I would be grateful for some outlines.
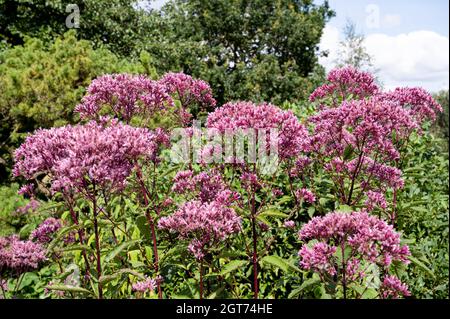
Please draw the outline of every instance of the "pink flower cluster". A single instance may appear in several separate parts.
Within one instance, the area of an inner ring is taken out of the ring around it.
[[[23,215],[32,212],[36,211],[40,206],[40,202],[33,198],[31,198],[29,202],[23,206],[17,208],[15,212],[18,215]]]
[[[314,239],[318,241],[310,247],[307,245],[302,246],[299,255],[301,259],[300,265],[305,269],[310,269],[321,272],[326,272],[331,275],[338,273],[340,265],[334,262],[335,259],[333,255],[337,249],[347,248],[351,251],[346,262],[353,258],[377,264],[383,267],[387,267],[395,260],[405,263],[409,262],[408,257],[410,254],[408,246],[400,244],[400,235],[394,231],[393,227],[382,220],[363,211],[363,212],[342,213],[338,212],[329,213],[323,217],[315,217],[303,227],[299,232],[299,239],[306,241]],[[357,270],[353,269],[353,273]]]
[[[149,291],[154,291],[157,285],[157,281],[155,279],[151,278],[147,278],[146,280],[140,281],[137,282],[132,285],[132,289],[135,291],[143,293]]]
[[[216,106],[216,101],[213,97],[212,91],[208,83],[202,80],[195,79],[190,76],[183,73],[166,73],[158,82],[165,87],[168,94],[176,94],[184,109],[193,104],[200,104],[201,106],[212,107]]]
[[[380,287],[381,293],[381,298],[386,299],[397,299],[404,296],[409,296],[411,295],[408,289],[408,286],[400,281],[397,277],[390,275],[386,275],[388,276],[385,276],[383,281]]]
[[[285,220],[283,224],[285,228],[292,229],[296,228],[295,227],[295,222],[292,220]]]
[[[49,243],[52,239],[52,235],[53,235],[62,227],[62,223],[61,220],[51,217],[49,218],[48,218],[39,225],[31,234],[30,239],[42,244]]]
[[[173,101],[167,92],[165,86],[142,75],[120,74],[113,74],[109,75],[104,75],[93,80],[87,90],[87,94],[82,100],[80,104],[76,106],[75,111],[79,113],[82,118],[89,119],[97,119],[106,112],[106,114],[113,113],[115,117],[128,122],[136,115],[152,115],[156,112],[164,109],[173,105]],[[107,111],[104,107],[108,107]]]
[[[378,207],[384,211],[387,207],[387,202],[383,193],[382,192],[374,191],[368,191],[367,194],[367,199],[365,203],[365,207],[366,207],[368,211],[371,211]]]
[[[0,272],[9,271],[16,275],[36,269],[37,269],[40,264],[46,260],[46,252],[43,246],[39,243],[35,243],[31,241],[26,241],[20,240],[17,236],[13,235],[14,236],[0,238]]]
[[[397,103],[406,109],[410,109],[412,114],[419,125],[426,119],[435,120],[437,112],[442,112],[443,110],[441,105],[435,101],[431,95],[422,88],[415,87],[413,88],[397,88],[390,92],[380,94],[379,99],[383,101],[391,101]]]
[[[307,150],[309,145],[308,132],[306,128],[302,125],[292,111],[284,111],[273,105],[264,103],[257,105],[250,102],[237,102],[235,103],[228,103],[209,114],[207,121],[207,127],[211,129],[213,128],[218,129],[221,133],[228,132],[232,132],[239,129],[249,129],[260,130],[278,129],[278,136],[276,139],[279,155],[281,159],[286,159],[297,155],[302,151]]]
[[[316,198],[313,192],[308,189],[304,188],[298,190],[297,191],[296,189],[295,194],[298,200],[303,200],[306,202],[311,204],[315,202],[316,200]]]
[[[152,132],[143,128],[136,128],[114,121],[108,126],[104,126],[92,121],[84,125],[68,126],[36,131],[34,135],[29,136],[26,140],[15,152],[15,158],[14,175],[32,179],[35,175],[43,173],[50,175],[52,179],[52,190],[57,191],[70,191],[76,189],[80,190],[85,189],[89,185],[96,185],[114,190],[123,188],[126,182],[126,178],[130,175],[135,163],[139,158],[154,159],[162,141],[169,141],[165,134],[161,131]]]
[[[158,228],[169,230],[177,233],[183,239],[191,239],[189,249],[194,255],[199,260],[203,258],[206,252],[209,247],[224,240],[232,234],[239,231],[241,220],[234,210],[214,201],[209,203],[194,200],[184,203],[175,213],[170,216],[161,218],[158,224]]]
[[[219,202],[224,205],[228,205],[238,198],[236,193],[229,191],[219,172],[213,170],[209,171],[203,171],[197,174],[190,170],[185,171],[179,171],[175,176],[173,182],[172,191],[179,194],[194,194],[195,197],[202,202],[210,202],[214,201]]]
[[[362,99],[373,96],[379,92],[379,89],[375,82],[375,80],[370,73],[360,71],[352,67],[343,67],[345,68],[334,69],[328,74],[327,83],[319,87],[311,94],[310,99],[311,102],[332,96],[334,104],[336,98],[340,98],[340,102],[351,97],[354,99]]]
[[[21,195],[25,195],[31,197],[34,195],[34,185],[32,184],[25,184],[18,190],[18,194]]]
[[[382,189],[385,191],[387,187],[400,188],[404,185],[401,176],[401,171],[389,164],[401,157],[395,141],[401,138],[407,138],[412,130],[417,128],[417,124],[411,116],[410,111],[393,102],[379,102],[375,99],[355,101],[344,102],[338,107],[325,109],[318,114],[311,117],[310,120],[314,125],[313,133],[311,139],[311,146],[313,153],[317,155],[324,166],[325,170],[335,176],[334,182],[340,190],[341,199],[346,202],[352,194],[344,185],[349,184],[360,185],[360,193]],[[363,194],[358,194],[357,198],[361,198]]]
[[[317,114],[309,118],[314,125],[314,132],[311,143],[315,151],[327,156],[336,155],[334,156],[342,155],[346,148],[349,147],[355,151],[362,152],[367,156],[373,157],[377,154],[379,160],[394,160],[399,158],[399,154],[392,140],[393,133],[399,138],[408,136],[410,131],[418,127],[411,117],[410,111],[403,108],[397,104],[385,102],[379,103],[376,99],[345,102],[338,107],[326,109]]]

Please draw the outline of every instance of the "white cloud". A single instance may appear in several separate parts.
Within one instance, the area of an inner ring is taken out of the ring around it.
[[[401,16],[396,14],[386,14],[383,19],[383,27],[390,28],[392,28],[400,25],[401,23]]]
[[[339,47],[340,35],[340,31],[335,26],[327,25],[324,29],[320,44],[320,51],[328,51],[328,57],[319,57],[319,63],[321,64],[328,70],[332,69],[334,65],[334,61],[336,60],[337,56],[337,52]]]
[[[448,89],[449,85],[449,38],[443,36],[431,31],[424,31],[422,30],[394,36],[389,36],[381,33],[367,35],[365,43],[368,53],[373,56],[374,66],[380,71],[377,75],[387,89],[399,86],[420,86],[431,91],[436,91],[442,89]],[[326,26],[320,46],[322,50],[329,50],[330,54],[328,58],[320,58],[320,62],[329,70],[333,67],[336,56],[340,38],[340,33],[338,29],[332,26]]]

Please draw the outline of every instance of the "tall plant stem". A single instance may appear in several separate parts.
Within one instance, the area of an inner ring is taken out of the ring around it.
[[[256,210],[255,193],[255,189],[252,189],[251,200],[251,219],[252,229],[253,251],[252,255],[253,269],[253,281],[254,299],[258,299],[258,294],[259,290],[258,283],[258,265],[257,246],[257,242],[256,219]]]
[[[93,220],[95,236],[96,256],[97,277],[98,281],[98,295],[99,299],[103,299],[103,292],[102,285],[100,281],[101,276],[102,274],[101,259],[100,242],[98,226],[97,215],[98,214],[97,209],[97,201],[95,191],[95,185],[94,187],[93,206]]]
[[[343,287],[343,294],[344,300],[346,299],[347,295],[347,288],[346,275],[346,271],[345,254],[345,243],[344,241],[341,245],[342,262],[343,276],[343,281],[342,279]]]
[[[199,292],[200,300],[204,299],[203,298],[203,262],[201,259],[199,269],[200,274],[199,272],[200,279],[199,277]]]
[[[154,269],[157,274],[159,271],[159,258],[158,254],[157,241],[155,224],[152,217],[151,218],[150,210],[148,206],[149,204],[149,200],[147,195],[148,193],[142,178],[142,173],[140,169],[139,165],[136,165],[136,173],[138,178],[142,193],[145,206],[147,207],[145,211],[145,215],[147,220],[149,224],[150,229],[152,238],[153,249],[154,265]],[[160,280],[157,280],[158,298],[162,300],[162,289],[161,285]],[[154,172],[155,175],[155,169]]]
[[[351,201],[353,193],[355,181],[362,161],[363,152],[361,150],[361,152],[359,155],[357,165],[353,173],[351,182],[351,186],[349,192],[347,203],[347,205],[351,205]]]
[[[87,257],[86,249],[83,248],[82,251],[82,255],[86,265],[86,275],[90,275],[90,265],[89,261]],[[79,222],[75,212],[73,208],[73,205],[70,201],[69,204],[69,208],[71,216],[72,219],[75,225],[79,226]],[[80,245],[84,246],[84,242],[83,231],[78,227],[77,227],[77,231],[79,239]]]
[[[256,223],[256,219],[253,215],[252,220],[252,227],[253,247],[253,254],[252,258],[253,266],[253,274],[254,278],[253,282],[254,288],[254,299],[258,299],[258,291],[259,293],[258,286],[258,268],[257,247],[257,242]]]
[[[5,290],[3,286],[3,280],[1,276],[0,279],[0,287],[2,292],[3,298],[4,299],[6,299],[6,294]]]
[[[154,269],[157,274],[159,270],[159,261],[157,243],[156,232],[155,225],[152,218],[151,217],[149,212],[147,209],[146,213],[146,217],[149,223],[151,231],[152,237],[153,248],[154,262]],[[161,285],[159,280],[157,281],[158,297],[160,299],[162,299],[162,290]]]

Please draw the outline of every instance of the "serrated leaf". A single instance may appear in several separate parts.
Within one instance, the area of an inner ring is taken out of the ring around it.
[[[430,275],[434,278],[435,278],[434,272],[428,268],[425,264],[416,258],[412,256],[408,256],[408,258],[411,262],[427,272]]]
[[[126,274],[130,274],[134,276],[140,278],[138,279],[144,280],[145,278],[145,276],[136,271],[135,271],[132,269],[124,268],[126,269],[122,269],[115,273],[110,275],[101,276],[99,280],[101,282],[99,283],[105,284],[111,281],[120,277],[121,275]]]
[[[269,209],[257,215],[259,216],[266,217],[268,216],[273,217],[277,217],[286,218],[289,216],[286,214],[281,212],[281,211],[274,209]]]
[[[300,272],[301,270],[286,260],[280,257],[275,255],[270,255],[272,256],[266,256],[262,258],[262,262],[279,268],[285,272],[289,272],[289,269],[293,270],[298,271]]]
[[[94,295],[94,293],[86,289],[80,287],[61,285],[52,285],[50,286],[46,286],[47,289],[52,290],[65,291],[72,292],[85,293],[90,295]]]
[[[223,275],[224,275],[229,273],[249,263],[248,262],[247,260],[234,260],[232,261],[231,261],[223,267],[220,273],[218,274]]]
[[[313,277],[304,281],[301,286],[296,288],[289,294],[288,298],[291,299],[298,296],[303,290],[321,281],[320,278]]]
[[[146,241],[150,241],[151,239],[150,225],[149,225],[146,217],[141,215],[136,218],[136,226],[138,227],[140,234],[144,237]]]
[[[105,262],[107,263],[114,259],[116,256],[126,249],[139,242],[141,241],[139,240],[130,240],[132,241],[128,241],[124,242],[112,250],[105,258]]]

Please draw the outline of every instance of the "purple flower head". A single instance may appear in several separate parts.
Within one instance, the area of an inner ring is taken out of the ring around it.
[[[92,184],[113,191],[120,190],[125,186],[127,178],[131,173],[136,161],[140,159],[155,160],[164,135],[161,131],[152,132],[143,128],[136,128],[114,121],[107,127],[92,121],[84,125],[68,126],[35,131],[34,135],[28,136],[26,140],[15,152],[15,164],[13,172],[15,176],[22,176],[28,179],[33,179],[36,174],[48,174],[51,178],[51,186],[53,191],[73,192],[82,190]]]
[[[42,244],[49,243],[52,239],[52,235],[53,235],[62,227],[62,223],[61,220],[51,217],[49,218],[48,218],[37,227],[31,234],[30,239]]]
[[[22,241],[16,236],[11,236],[9,237],[0,238],[0,270],[9,270],[16,275],[33,270],[38,268],[40,264],[46,260],[46,252],[44,248],[41,244],[30,241]]]
[[[160,219],[158,225],[159,229],[166,229],[179,234],[180,239],[186,239],[190,240],[189,251],[193,253],[200,260],[208,248],[224,240],[232,234],[239,231],[241,220],[234,210],[214,201],[209,203],[205,203],[197,200],[193,200],[185,203],[181,208],[171,215]]]
[[[310,99],[311,102],[329,97],[338,98],[345,100],[351,97],[355,99],[363,99],[372,96],[377,93],[378,93],[379,89],[375,82],[375,80],[371,74],[367,72],[360,71],[352,67],[345,67],[330,71],[327,78],[327,83],[319,87],[311,94]]]
[[[167,94],[164,86],[142,75],[120,74],[107,74],[93,80],[87,90],[87,94],[82,100],[80,104],[76,106],[75,111],[79,113],[83,119],[98,119],[106,112],[113,115],[118,118],[128,122],[137,114],[142,115],[151,116],[156,112],[164,109],[173,105],[171,97]]]
[[[380,94],[379,99],[392,102],[397,103],[402,107],[410,110],[415,120],[421,125],[425,119],[435,120],[436,116],[436,113],[443,111],[442,106],[434,100],[432,96],[422,88],[415,87],[413,88],[397,88],[393,91],[385,93]]]
[[[212,170],[208,172],[204,171],[194,175],[194,172],[187,170],[178,172],[174,178],[173,182],[172,191],[181,194],[193,193],[200,201],[204,202],[221,201],[222,203],[231,202],[236,198],[236,194],[228,190],[220,174],[216,171]]]
[[[30,197],[32,197],[34,194],[34,185],[32,184],[25,184],[18,190],[18,194],[21,195],[26,195]]]
[[[295,222],[291,220],[287,220],[285,221],[284,222],[284,227],[288,228],[289,229],[294,229],[295,227]]]
[[[367,209],[370,211],[374,210],[377,207],[382,208],[380,209],[385,210],[387,207],[387,203],[384,194],[380,192],[374,191],[371,191],[367,192],[367,199],[365,203]]]
[[[132,285],[132,289],[135,291],[143,293],[148,291],[149,292],[154,291],[157,285],[157,281],[155,279],[151,278],[147,278],[146,280],[140,281],[137,282]]]
[[[311,204],[315,202],[316,200],[316,198],[313,192],[308,189],[304,188],[295,191],[295,194],[298,200],[303,200],[306,202]]]
[[[193,104],[198,104],[205,107],[213,107],[217,104],[214,98],[213,99],[212,91],[208,83],[202,80],[195,79],[190,76],[183,73],[166,73],[159,81],[160,84],[166,88],[166,92],[170,94],[176,94],[184,109]]]
[[[408,286],[400,281],[397,277],[389,275],[388,275],[386,276],[385,276],[380,288],[381,290],[381,298],[386,299],[397,299],[404,296],[409,296],[411,295],[408,289]]]
[[[228,103],[209,114],[207,121],[207,127],[210,129],[216,129],[222,133],[243,130],[265,130],[266,132],[271,129],[277,129],[278,133],[275,141],[278,145],[278,154],[281,159],[287,159],[298,155],[302,151],[309,149],[309,141],[308,132],[291,111],[284,111],[273,105],[264,103],[259,105],[256,105],[250,102],[237,102],[235,103]],[[270,145],[274,142],[269,141],[266,145]],[[266,136],[270,140],[275,138]]]
[[[393,227],[377,217],[371,216],[366,212],[355,212],[349,213],[332,212],[323,217],[315,217],[309,222],[303,226],[299,233],[300,240],[310,240],[315,239],[333,247],[338,247],[347,246],[351,248],[353,257],[387,267],[395,260],[405,263],[409,263],[408,256],[410,255],[408,247],[400,245],[400,235],[394,231]]]
[[[18,215],[23,215],[28,213],[35,212],[40,206],[40,202],[33,198],[31,198],[29,202],[25,205],[17,208],[15,212]]]

